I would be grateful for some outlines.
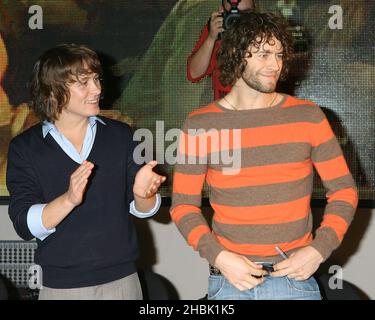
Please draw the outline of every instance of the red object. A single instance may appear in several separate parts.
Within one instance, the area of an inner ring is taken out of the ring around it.
[[[211,76],[212,80],[212,86],[214,93],[214,99],[217,100],[221,98],[225,95],[231,90],[232,86],[223,86],[220,81],[219,78],[220,73],[217,67],[217,54],[220,47],[221,40],[216,41],[212,54],[210,63],[205,73],[198,77],[193,78],[190,72],[190,64],[192,56],[197,52],[207,38],[209,33],[207,23],[201,32],[200,37],[194,48],[192,52],[189,56],[187,60],[187,79],[194,83],[198,82],[207,76]]]

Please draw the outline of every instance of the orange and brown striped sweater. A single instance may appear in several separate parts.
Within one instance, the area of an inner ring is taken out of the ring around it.
[[[275,249],[276,245],[289,254],[301,247],[310,245],[317,249],[326,260],[339,245],[353,218],[358,200],[358,196],[355,183],[350,173],[338,142],[323,112],[316,104],[283,94],[283,101],[271,108],[267,108],[237,111],[224,108],[216,102],[191,112],[184,124],[179,143],[180,158],[174,169],[171,217],[188,243],[213,265],[218,253],[225,249],[246,256],[252,261],[277,262],[282,260]],[[327,200],[322,223],[313,236],[312,231],[312,217],[310,205],[313,182],[313,167],[315,167],[327,191]],[[214,212],[211,228],[201,212],[201,198],[204,182],[207,183],[209,200]],[[231,152],[240,151],[241,166],[231,174],[222,170],[231,166],[220,155],[226,147]],[[211,136],[209,129],[215,129],[218,134],[219,141]],[[240,139],[240,144],[234,143],[235,131]]]

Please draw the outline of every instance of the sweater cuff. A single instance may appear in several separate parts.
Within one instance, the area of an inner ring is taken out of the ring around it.
[[[133,200],[130,205],[130,209],[129,212],[133,215],[139,218],[147,218],[151,217],[157,213],[160,208],[161,204],[161,197],[159,193],[156,194],[156,199],[154,207],[149,211],[147,212],[141,212],[136,209],[135,205],[135,201]]]
[[[201,257],[207,259],[209,263],[210,264],[214,266],[215,265],[215,261],[220,252],[226,250],[217,240],[213,234],[212,233],[208,233],[201,238],[198,244],[198,249]]]
[[[319,228],[316,232],[315,238],[314,239],[310,245],[310,246],[314,248],[321,254],[323,258],[323,262],[327,260],[332,253],[340,244],[340,242],[336,234],[333,229],[326,227],[322,228]]]
[[[34,237],[43,241],[46,238],[51,234],[55,232],[57,230],[54,228],[50,229],[46,229],[43,224],[42,221],[42,215],[44,207],[48,204],[35,204],[30,207],[27,214],[27,224],[29,229],[31,233]]]

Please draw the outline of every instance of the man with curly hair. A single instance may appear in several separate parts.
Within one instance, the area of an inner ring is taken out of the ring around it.
[[[230,91],[231,87],[230,85],[226,86],[221,83],[219,79],[219,71],[217,67],[217,61],[216,56],[220,47],[221,41],[218,36],[224,31],[223,24],[223,13],[231,11],[231,2],[238,4],[237,9],[242,13],[254,10],[255,4],[253,0],[246,0],[236,1],[222,0],[222,4],[217,11],[212,12],[209,20],[202,30],[199,39],[187,60],[187,79],[193,83],[198,82],[207,76],[211,76],[212,80],[212,85],[215,101]]]
[[[338,142],[322,110],[315,103],[276,92],[276,86],[280,77],[285,77],[292,55],[292,41],[286,30],[287,26],[282,19],[267,13],[248,13],[241,16],[224,35],[218,57],[221,81],[225,85],[232,85],[232,90],[221,99],[190,113],[183,127],[180,142],[180,160],[175,166],[171,215],[178,228],[187,241],[210,265],[208,299],[296,299],[321,300],[318,284],[312,276],[320,266],[340,244],[353,218],[358,199],[357,189]],[[313,224],[310,203],[312,191],[314,166],[327,190],[328,203],[325,209],[323,220],[313,236],[312,231]],[[210,203],[214,212],[211,228],[201,212],[201,194],[204,182],[208,185]],[[224,150],[240,156],[240,168],[228,168],[228,163],[222,155]],[[215,130],[219,133],[217,139],[212,139]]]

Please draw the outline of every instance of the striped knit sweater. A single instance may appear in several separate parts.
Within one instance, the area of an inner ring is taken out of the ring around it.
[[[282,100],[276,107],[238,111],[225,109],[216,102],[192,112],[185,122],[180,138],[179,146],[180,160],[174,169],[171,217],[188,243],[212,264],[221,250],[227,250],[246,256],[253,261],[278,262],[282,259],[275,249],[275,245],[290,254],[299,248],[310,245],[319,251],[325,261],[340,244],[353,218],[358,200],[356,187],[336,138],[323,112],[318,106],[311,102],[284,95]],[[312,236],[312,218],[310,204],[313,182],[313,166],[316,169],[327,191],[327,203],[321,225]],[[201,195],[205,181],[207,184],[210,203],[214,211],[211,228],[201,212]],[[241,162],[240,168],[230,173],[230,165],[217,155],[225,149],[240,152]],[[210,143],[215,140],[208,133],[211,128],[217,129],[220,141],[233,141],[229,145]],[[234,143],[235,129],[240,129],[240,145]],[[229,139],[224,137],[224,132],[230,132]],[[209,147],[202,146],[204,140]],[[193,148],[192,141],[197,145]],[[226,167],[229,172],[222,170]]]

